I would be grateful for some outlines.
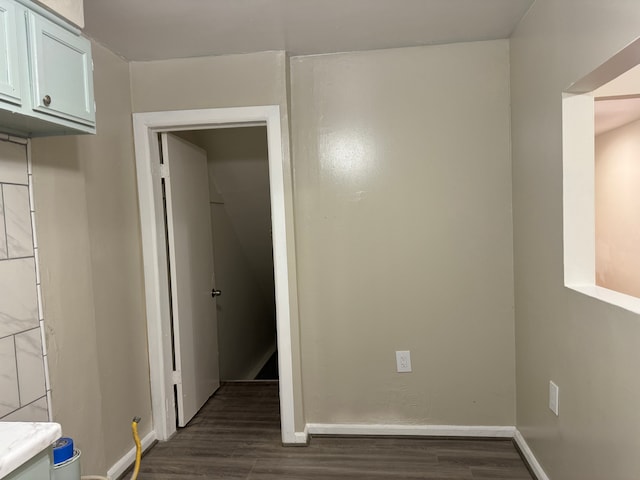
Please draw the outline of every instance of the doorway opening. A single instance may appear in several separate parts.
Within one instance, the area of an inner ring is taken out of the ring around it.
[[[297,320],[297,286],[295,280],[295,251],[293,235],[291,171],[284,154],[279,106],[264,106],[215,109],[157,112],[134,114],[134,132],[145,273],[148,339],[154,432],[158,440],[167,440],[176,430],[176,403],[173,393],[173,386],[180,373],[174,370],[171,352],[171,317],[169,267],[166,256],[167,246],[162,198],[162,179],[169,175],[167,167],[160,162],[159,133],[192,131],[198,137],[202,131],[224,128],[247,127],[261,127],[266,130],[268,158],[270,222],[275,297],[275,320],[277,335],[279,394],[282,442],[286,444],[306,443],[306,434],[294,431],[295,408],[294,391],[299,391],[299,385],[294,385],[294,371],[293,350],[299,351],[299,343],[292,333],[292,318]]]
[[[221,293],[214,298],[218,331],[219,376],[221,382],[278,380],[277,362],[275,297],[269,180],[267,126],[238,127],[172,132],[180,139],[200,149],[206,156],[208,176],[209,210],[212,239],[214,282],[210,287]]]

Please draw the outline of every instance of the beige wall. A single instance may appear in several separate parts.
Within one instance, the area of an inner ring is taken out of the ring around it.
[[[298,407],[297,430],[307,422],[512,424],[514,419],[514,370],[510,196],[508,83],[508,45],[507,41],[292,59],[292,126],[296,130],[295,193],[300,298],[305,304],[301,315],[304,371],[304,418]],[[283,106],[283,126],[287,124],[286,59],[282,51],[261,54],[131,63],[133,111],[145,111],[272,104]],[[375,166],[364,173],[340,171],[336,164],[345,160],[348,168],[358,169],[357,161],[341,158],[350,147],[344,135],[355,131],[373,143],[355,149],[374,149]],[[406,348],[413,350],[414,375],[396,375],[393,351]],[[443,368],[442,357],[454,359]],[[424,257],[426,249],[437,253]],[[301,357],[294,349],[294,362]]]
[[[511,63],[514,218],[517,393],[517,424],[550,477],[565,480],[625,480],[636,478],[640,467],[640,441],[635,433],[640,427],[640,418],[637,413],[640,397],[636,366],[640,361],[640,324],[638,316],[567,289],[563,285],[561,93],[573,82],[581,78],[637,37],[640,11],[636,0],[589,2],[577,0],[536,0],[511,39]],[[551,379],[560,386],[559,418],[548,409],[548,386]]]
[[[287,58],[284,52],[264,52],[254,54],[219,56],[145,62],[134,62],[130,63],[132,105],[135,112],[269,105],[280,105],[285,178],[285,189],[291,189],[292,171],[289,149],[289,116],[286,85]],[[305,425],[301,386],[299,334],[297,294],[293,289],[290,293],[293,304],[292,319],[294,395],[296,408],[295,428],[301,432]],[[297,269],[289,269],[289,286],[297,285]],[[285,208],[288,215],[293,216],[293,205],[286,203]],[[293,225],[288,225],[287,238],[294,238]],[[289,261],[295,264],[295,251],[291,250]]]
[[[308,422],[385,424],[513,425],[515,416],[515,388],[510,151],[509,136],[509,68],[507,40],[439,46],[291,58],[292,123],[305,411]],[[414,373],[397,374],[394,350],[411,350]]]
[[[271,222],[266,127],[248,127],[184,132],[190,141],[206,150],[208,164],[216,287],[222,290],[222,295],[216,299],[218,326],[218,343],[221,380],[252,380],[273,352],[276,340],[274,280],[271,240]]]
[[[595,142],[595,203],[596,241],[596,284],[606,288],[638,297],[640,297],[640,236],[640,217],[637,212],[640,200],[640,121],[636,121],[597,136]]]
[[[218,337],[221,380],[253,380],[275,348],[276,336],[275,313],[271,305],[264,299],[260,287],[244,253],[224,205],[211,204],[211,220],[214,231],[213,235],[216,282],[217,288],[222,289],[222,295],[217,300]]]
[[[273,258],[272,251],[269,170],[266,127],[246,127],[217,129],[196,132],[198,144],[207,151],[209,172],[210,191],[217,190],[223,199],[224,207],[228,214],[248,262],[259,285],[263,299],[269,302],[275,309]]]
[[[35,0],[36,2],[41,4],[82,28],[84,27],[84,9],[83,0]]]
[[[286,119],[285,62],[285,52],[264,52],[254,54],[205,57],[130,63],[133,112],[138,112],[264,105],[281,105],[284,110],[283,114]]]
[[[84,472],[103,474],[133,446],[130,428],[131,419],[137,415],[143,418],[140,428],[142,437],[150,431],[151,420],[141,248],[132,139],[128,64],[98,45],[93,44],[98,132],[97,136],[75,136],[33,140],[33,153],[36,213],[36,220],[40,244],[45,317],[47,322],[54,420],[61,423],[65,434],[74,438],[83,452],[82,463]]]

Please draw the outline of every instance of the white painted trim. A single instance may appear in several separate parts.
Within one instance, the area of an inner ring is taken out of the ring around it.
[[[516,428],[514,435],[514,440],[520,449],[527,462],[538,480],[550,480],[540,464],[524,438],[520,432]]]
[[[405,425],[383,424],[311,424],[306,427],[308,434],[327,435],[357,435],[380,436],[420,436],[469,437],[513,438],[516,430],[514,426],[469,426],[447,425]]]
[[[300,432],[290,431],[285,433],[283,430],[282,435],[282,445],[293,445],[308,444],[308,434],[305,426],[304,432]]]
[[[121,476],[135,463],[136,453],[136,448],[135,446],[130,450],[113,465],[107,472],[107,477],[111,480],[115,480]],[[157,440],[155,432],[152,430],[141,440],[142,450],[144,452]]]
[[[627,310],[640,315],[640,298],[614,291],[595,285],[574,285],[568,284],[567,287],[575,291]]]
[[[291,320],[297,296],[297,285],[289,283],[289,273],[295,271],[295,256],[286,253],[295,251],[294,239],[286,232],[293,232],[293,220],[287,212],[286,205],[293,206],[293,191],[285,176],[289,174],[282,141],[280,106],[267,106],[133,113],[133,122],[143,250],[152,407],[154,426],[158,440],[166,440],[176,431],[175,408],[171,378],[171,355],[164,354],[171,351],[171,344],[165,233],[162,206],[161,177],[157,137],[159,132],[219,128],[261,124],[267,127],[271,203],[278,348],[279,356],[279,377],[282,443],[299,443],[295,428],[292,346],[297,339],[292,339]]]
[[[277,350],[277,345],[275,341],[270,345],[263,355],[255,364],[246,376],[247,380],[253,380],[260,372],[264,367],[271,357]]]
[[[635,313],[640,313],[640,299],[632,296],[610,290],[596,285],[595,260],[596,241],[595,228],[595,188],[594,111],[594,97],[590,94],[575,95],[564,93],[563,98],[563,232],[564,248],[564,279],[566,287],[583,294],[599,300],[622,308]]]
[[[152,413],[154,426],[158,439],[167,440],[175,431],[175,407],[171,392],[173,391],[171,379],[172,361],[163,352],[170,352],[171,346],[168,294],[162,295],[161,288],[166,286],[167,271],[166,250],[161,249],[165,242],[159,238],[164,235],[163,225],[164,219],[161,211],[157,211],[155,207],[160,188],[158,184],[161,178],[160,166],[150,160],[159,156],[159,149],[152,130],[153,121],[145,121],[134,113],[134,133],[139,204],[143,250],[143,264],[144,268],[148,342],[148,351],[150,367],[150,382],[152,397]]]
[[[526,461],[536,476],[537,480],[550,480],[522,435],[515,426],[469,426],[447,425],[406,425],[384,424],[327,424],[311,423],[306,425],[304,432],[295,434],[300,436],[300,443],[307,443],[307,435],[380,436],[452,437],[476,437],[513,439],[520,449]]]
[[[563,94],[562,104],[563,138],[563,205],[564,277],[565,285],[595,285],[595,197],[594,188],[595,182],[594,123],[594,98],[590,95],[579,95]]]
[[[295,432],[287,437],[286,441],[283,437],[283,445],[288,446],[304,446],[308,445],[309,441],[308,425],[307,424],[302,432]]]

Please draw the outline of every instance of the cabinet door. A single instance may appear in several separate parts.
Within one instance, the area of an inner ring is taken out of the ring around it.
[[[11,473],[7,477],[3,477],[3,480],[49,480],[50,478],[52,459],[52,447],[48,447],[46,450],[40,453]]]
[[[16,27],[16,10],[14,4],[7,0],[0,0],[0,101],[8,102],[19,106],[21,103],[20,75],[18,61],[18,51]]]
[[[95,120],[91,50],[91,44],[87,39],[77,36],[33,12],[28,12],[29,48],[29,62],[31,78],[33,110],[89,125],[95,125]]]

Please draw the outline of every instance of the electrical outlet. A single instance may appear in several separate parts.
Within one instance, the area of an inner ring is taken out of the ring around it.
[[[552,381],[550,381],[549,386],[549,407],[554,414],[558,417],[559,397],[559,387]]]
[[[410,351],[396,351],[397,372],[401,373],[405,373],[412,372],[410,353]]]

